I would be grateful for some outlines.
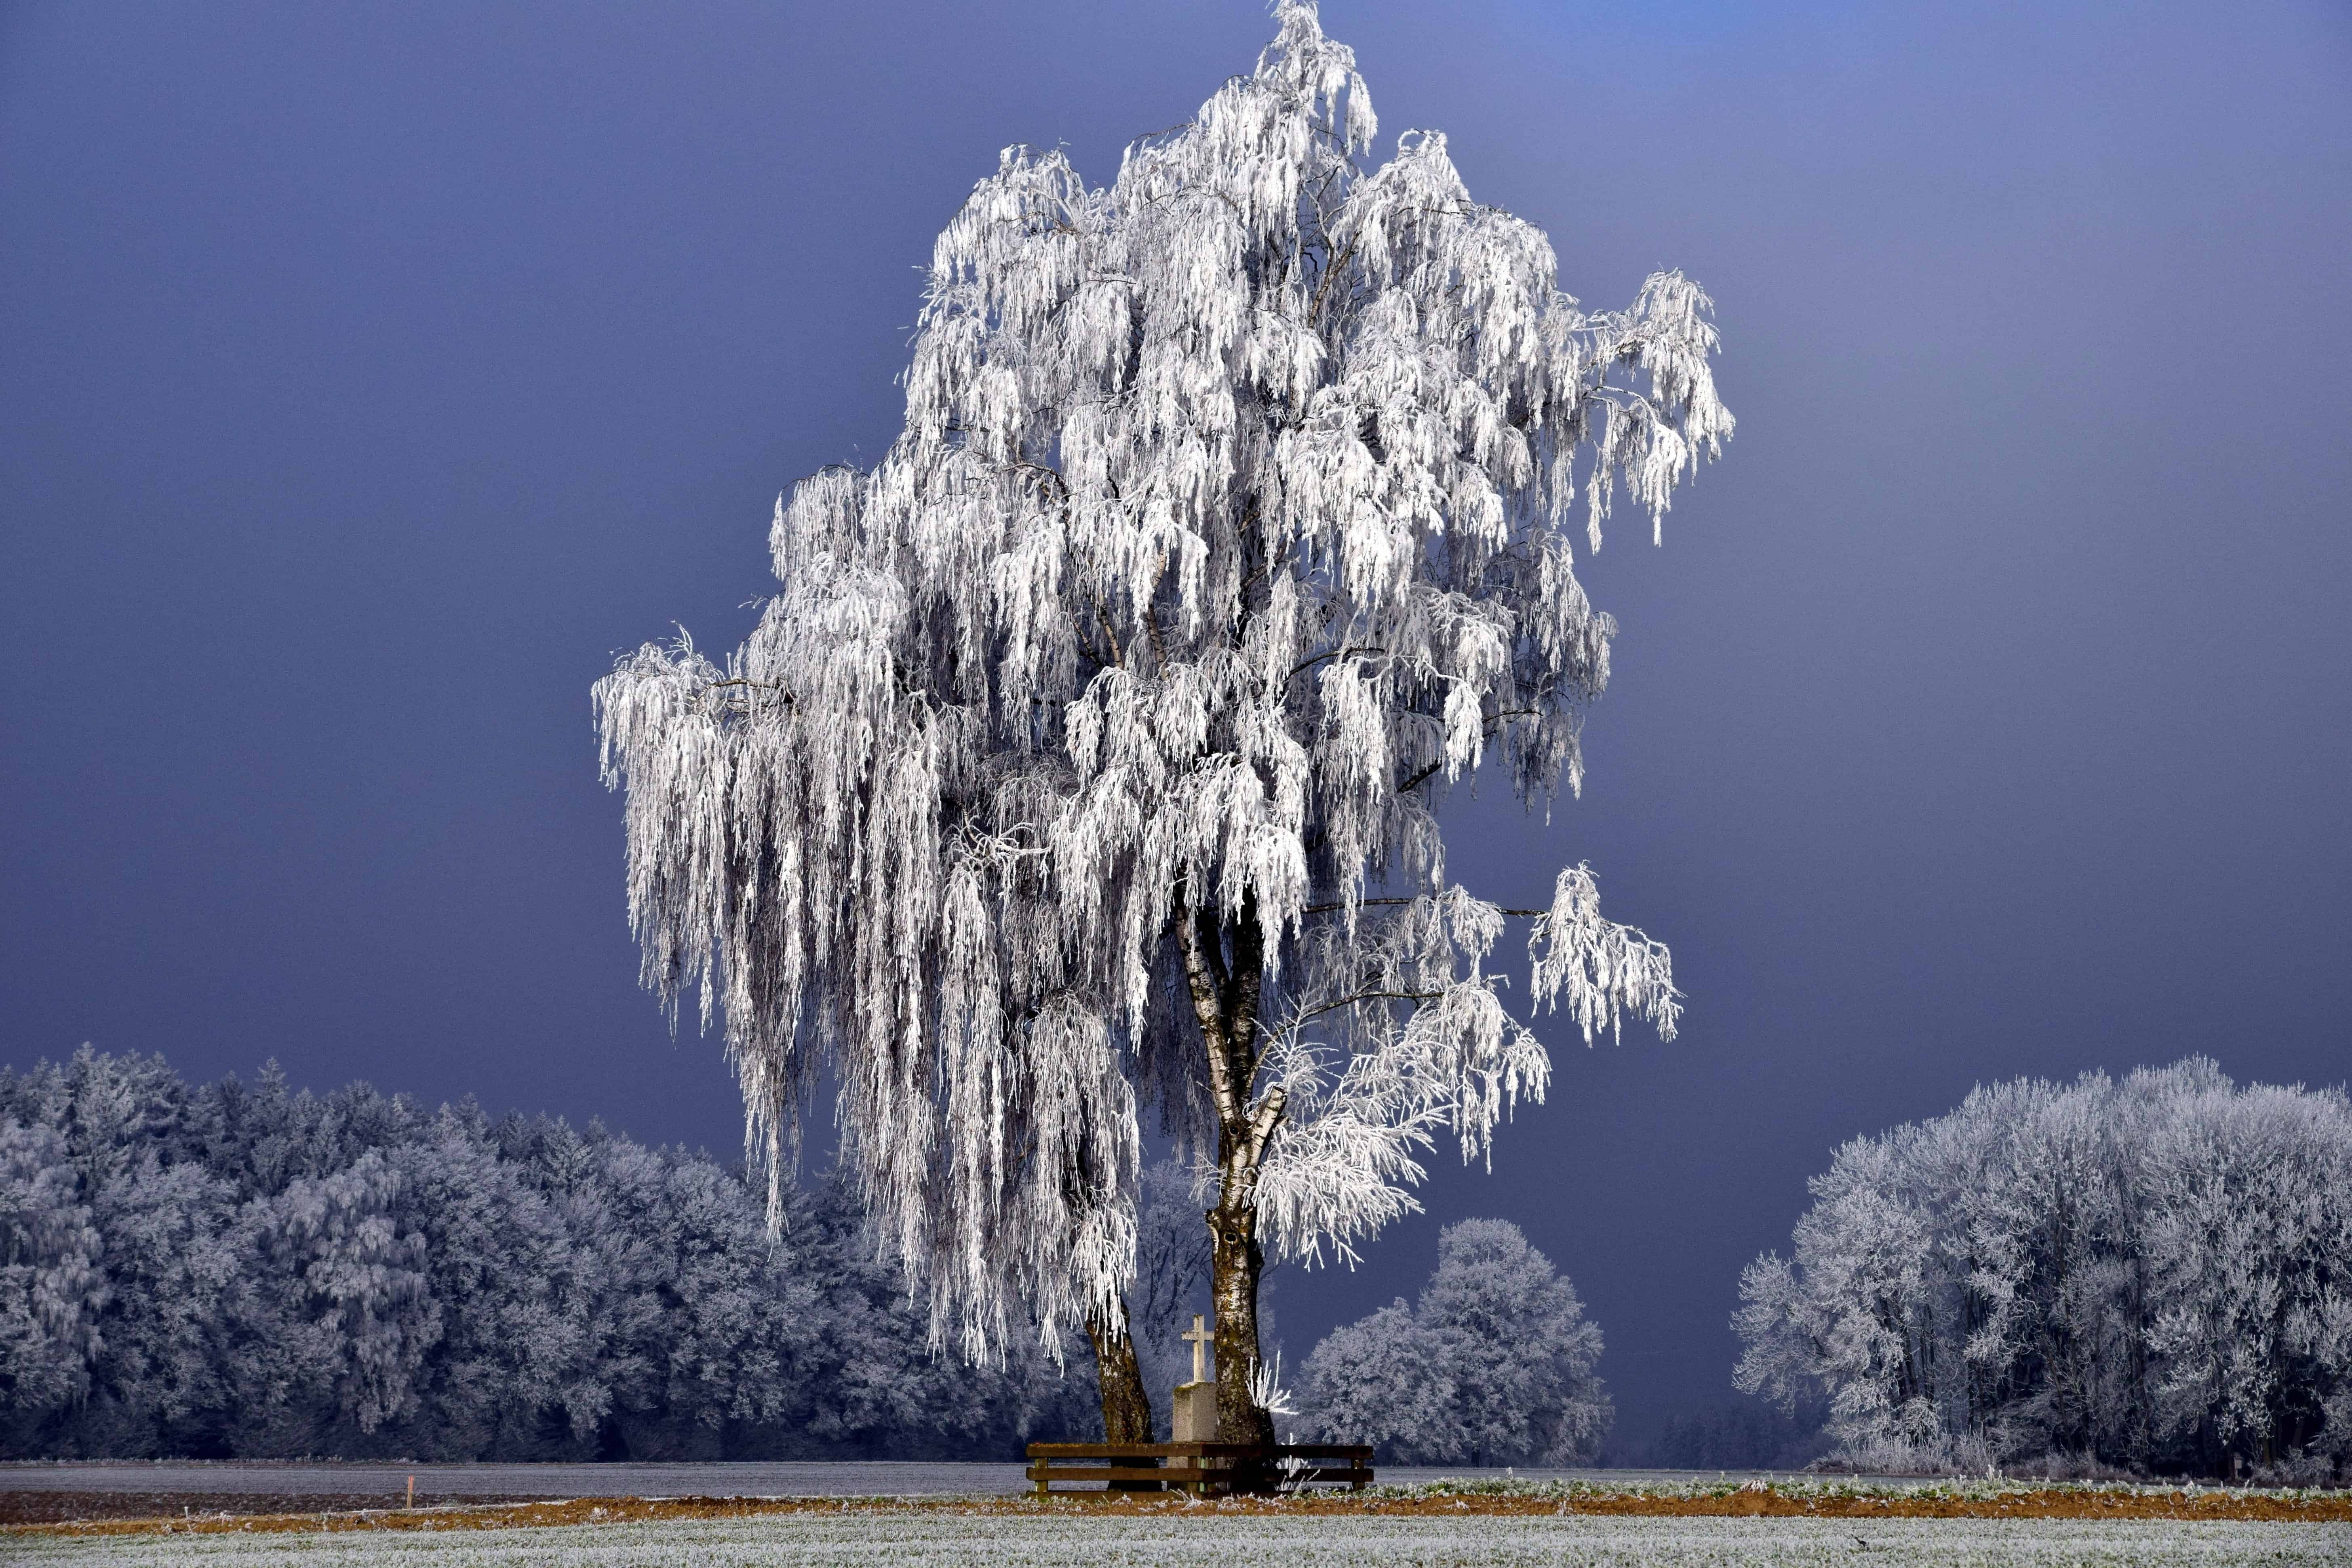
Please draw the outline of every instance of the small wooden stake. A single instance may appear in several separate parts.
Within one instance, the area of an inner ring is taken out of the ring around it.
[[[413,1510],[415,1503],[415,1474],[410,1474],[407,1479],[407,1507]]]

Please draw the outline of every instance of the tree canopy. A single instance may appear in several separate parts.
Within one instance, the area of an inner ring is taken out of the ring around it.
[[[2352,1108],[2341,1091],[2233,1085],[2208,1060],[2195,1058],[2117,1080],[2095,1072],[2068,1086],[2023,1079],[1980,1088],[1948,1115],[1848,1142],[1811,1185],[1815,1203],[1795,1226],[1791,1257],[1759,1257],[1741,1279],[1739,1387],[1776,1397],[1829,1399],[1832,1432],[1857,1461],[1877,1468],[2033,1463],[2227,1474],[2241,1460],[2278,1479],[2326,1480],[2352,1461]]]
[[[872,469],[826,468],[778,501],[770,542],[779,588],[744,644],[716,661],[682,638],[626,655],[595,692],[607,781],[627,790],[628,896],[648,985],[719,1024],[742,1081],[754,1151],[782,1173],[820,1077],[837,1081],[843,1154],[904,1264],[929,1287],[937,1337],[986,1358],[1027,1309],[1045,1327],[1124,1322],[1145,1117],[1193,1153],[1211,1206],[1222,1407],[1250,1405],[1255,1282],[1264,1257],[1339,1254],[1408,1206],[1419,1153],[1443,1134],[1475,1156],[1518,1097],[1542,1095],[1549,1058],[1495,994],[1507,912],[1449,880],[1436,811],[1447,789],[1494,756],[1531,804],[1579,786],[1579,712],[1605,685],[1613,623],[1591,605],[1573,569],[1575,527],[1593,550],[1620,494],[1660,525],[1674,489],[1732,430],[1710,374],[1709,300],[1678,272],[1654,275],[1626,310],[1589,312],[1559,287],[1552,247],[1537,227],[1469,197],[1437,132],[1409,132],[1374,165],[1372,102],[1349,49],[1324,36],[1311,4],[1278,4],[1275,40],[1183,125],[1134,142],[1108,187],[1090,186],[1059,151],[1011,147],[938,237],[906,381],[904,428]],[[1676,999],[1665,949],[1601,915],[1593,876],[1567,868],[1528,939],[1534,1001],[1561,1007],[1591,1040],[1631,1013],[1671,1035]]]
[[[1330,1334],[1318,1345],[1307,1365],[1306,1409],[1312,1427],[1335,1440],[1374,1441],[1397,1463],[1581,1465],[1592,1461],[1613,1417],[1612,1404],[1593,1369],[1603,1349],[1600,1327],[1586,1319],[1573,1285],[1508,1221],[1473,1218],[1446,1227],[1440,1235],[1438,1265],[1413,1307],[1402,1300]]]

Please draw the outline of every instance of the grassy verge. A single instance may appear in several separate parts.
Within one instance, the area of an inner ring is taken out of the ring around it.
[[[12,1526],[0,1536],[82,1537],[320,1532],[468,1531],[811,1516],[887,1515],[910,1520],[937,1515],[972,1519],[1130,1518],[1196,1514],[1311,1519],[1321,1516],[1411,1518],[1478,1517],[1780,1518],[1824,1520],[2026,1520],[2352,1524],[2352,1491],[1992,1481],[1894,1483],[1822,1479],[1766,1483],[1694,1482],[1622,1487],[1593,1482],[1464,1482],[1280,1498],[1194,1500],[1169,1494],[911,1499],[608,1498],[406,1509],[327,1510],[240,1515],[191,1510],[177,1517],[89,1520]]]

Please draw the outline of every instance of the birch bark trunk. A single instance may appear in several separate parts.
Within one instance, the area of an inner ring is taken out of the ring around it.
[[[1264,966],[1263,942],[1253,902],[1245,902],[1237,919],[1228,921],[1181,893],[1175,924],[1191,999],[1201,1027],[1218,1125],[1219,1188],[1216,1206],[1204,1215],[1212,1234],[1212,1279],[1220,1442],[1272,1443],[1272,1419],[1253,1396],[1252,1379],[1259,1362],[1257,1300],[1265,1258],[1258,1239],[1255,1185],[1264,1151],[1282,1116],[1283,1096],[1278,1089],[1254,1105],[1251,1095],[1258,1054],[1258,1013]]]

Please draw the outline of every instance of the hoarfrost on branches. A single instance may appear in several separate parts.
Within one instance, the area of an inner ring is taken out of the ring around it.
[[[79,1184],[66,1156],[65,1140],[55,1129],[0,1121],[0,1405],[37,1408],[68,1403],[87,1392],[87,1359],[100,1345],[99,1315],[110,1293],[99,1263],[102,1248],[88,1206],[77,1201]]]
[[[2326,1479],[2352,1463],[2352,1114],[2341,1091],[2234,1085],[2201,1058],[2116,1080],[2093,1073],[2069,1086],[2024,1079],[1980,1088],[1949,1115],[1849,1142],[1811,1185],[1815,1204],[1796,1224],[1791,1258],[1766,1254],[1743,1274],[1738,1386],[1780,1398],[1827,1396],[1832,1434],[1857,1462],[1874,1468],[1979,1468],[1988,1462],[2228,1473],[2241,1461],[2278,1480]]]
[[[898,1258],[929,1289],[936,1339],[990,1358],[1024,1305],[1051,1338],[1076,1322],[1124,1324],[1143,1114],[1150,1112],[1213,1173],[1219,1357],[1243,1405],[1259,1256],[1338,1257],[1410,1205],[1418,1156],[1442,1134],[1475,1158],[1517,1098],[1544,1092],[1545,1052],[1496,994],[1504,912],[1447,879],[1436,807],[1449,787],[1494,757],[1530,803],[1580,785],[1579,711],[1606,684],[1613,622],[1592,607],[1573,570],[1575,532],[1593,550],[1622,493],[1660,527],[1675,489],[1733,429],[1710,375],[1710,300],[1679,272],[1654,275],[1625,310],[1589,312],[1561,289],[1542,232],[1468,195],[1436,132],[1408,132],[1373,165],[1374,111],[1350,50],[1323,36],[1312,5],[1285,3],[1255,72],[1228,80],[1187,124],[1132,143],[1111,185],[1090,187],[1058,151],[1011,147],[938,237],[908,371],[904,429],[874,468],[822,470],[777,503],[770,542],[780,588],[745,644],[717,662],[683,637],[625,656],[594,692],[606,781],[626,790],[628,902],[648,986],[720,1026],[744,1089],[751,1149],[781,1184],[819,1076],[836,1077],[844,1153]],[[1592,1038],[1631,1014],[1672,1035],[1676,1001],[1665,949],[1601,917],[1591,872],[1575,867],[1533,928],[1533,989]]]
[[[1400,1300],[1354,1324],[1342,1326],[1319,1343],[1307,1363],[1309,1424],[1329,1438],[1374,1441],[1398,1464],[1590,1463],[1613,1419],[1612,1403],[1593,1369],[1603,1348],[1600,1328],[1587,1319],[1572,1284],[1507,1220],[1465,1220],[1441,1232],[1438,1267],[1413,1307]]]
[[[156,1058],[111,1057],[83,1047],[68,1063],[0,1068],[0,1459],[219,1456],[531,1460],[907,1458],[968,1458],[1003,1453],[1030,1435],[1084,1427],[1095,1394],[1082,1376],[1057,1380],[1040,1348],[1025,1344],[1004,1373],[942,1365],[924,1352],[924,1313],[875,1254],[853,1200],[833,1182],[786,1192],[792,1230],[780,1244],[768,1236],[760,1192],[707,1160],[543,1119],[491,1121],[469,1105],[433,1111],[358,1084],[324,1097],[289,1093],[279,1075],[189,1086]]]

